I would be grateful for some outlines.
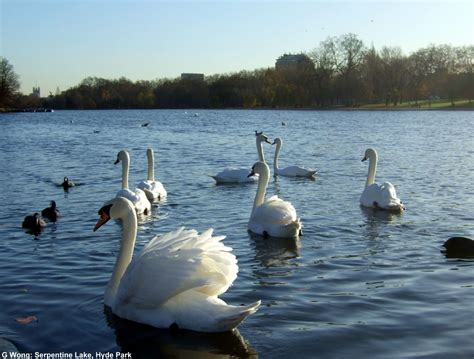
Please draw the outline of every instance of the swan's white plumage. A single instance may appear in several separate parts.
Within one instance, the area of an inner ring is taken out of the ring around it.
[[[247,168],[229,168],[222,171],[215,175],[210,176],[215,180],[217,184],[240,183],[256,182],[258,178],[255,176],[249,176],[250,172]],[[267,137],[262,133],[256,133],[256,144],[259,161],[265,162],[265,159],[262,146],[262,142],[270,143]]]
[[[369,169],[365,188],[360,198],[360,204],[365,207],[395,211],[401,211],[405,209],[404,205],[397,196],[395,188],[390,182],[385,182],[379,185],[375,182],[375,177],[378,157],[377,153],[374,149],[368,148],[362,161],[369,160]]]
[[[222,171],[215,175],[211,176],[217,183],[239,183],[256,182],[257,178],[253,176],[249,177],[250,171],[246,168],[230,168]]]
[[[147,155],[148,171],[147,180],[140,181],[137,185],[138,188],[144,191],[149,201],[162,200],[167,196],[167,192],[163,185],[160,181],[156,181],[154,175],[154,153],[152,148],[147,148]]]
[[[290,202],[282,200],[277,196],[273,196],[265,201],[265,194],[268,183],[269,175],[269,168],[264,162],[257,162],[253,167],[254,172],[259,174],[259,181],[253,209],[248,224],[248,228],[251,232],[262,235],[268,235],[272,237],[291,238],[297,237],[300,234],[302,225],[300,219],[297,217],[296,210]]]
[[[128,250],[121,248],[113,275],[106,290],[105,302],[115,314],[123,318],[161,328],[167,328],[173,324],[186,329],[208,332],[218,332],[231,330],[249,315],[255,312],[260,304],[260,300],[247,306],[230,306],[217,297],[228,289],[237,276],[238,269],[236,257],[231,253],[232,249],[223,244],[224,236],[212,236],[214,229],[209,229],[200,234],[196,230],[179,229],[153,238],[130,263],[131,254],[121,255]],[[136,236],[136,220],[133,215],[125,213],[133,211],[133,204],[122,203],[125,199],[117,198],[105,204],[103,208],[112,203],[109,216],[122,218],[124,231],[121,246],[128,246],[131,242],[133,247]],[[122,276],[115,274],[129,262]],[[119,208],[115,210],[122,213],[114,215],[114,206]]]
[[[317,172],[317,170],[310,169],[296,165],[288,166],[284,168],[279,168],[278,162],[279,156],[280,151],[284,141],[280,138],[276,138],[273,143],[277,145],[275,150],[273,168],[274,166],[274,175],[278,175],[290,177],[313,177]]]
[[[116,193],[116,197],[121,197],[126,198],[134,204],[137,215],[148,214],[151,210],[151,204],[147,197],[145,192],[139,188],[135,188],[134,190],[130,190],[128,186],[128,179],[130,162],[130,158],[128,152],[123,150],[118,153],[117,157],[116,164],[121,161],[122,163],[122,189]]]
[[[137,188],[142,189],[145,193],[147,197],[150,201],[158,200],[162,200],[167,197],[167,192],[162,183],[158,181],[143,180],[137,183]]]

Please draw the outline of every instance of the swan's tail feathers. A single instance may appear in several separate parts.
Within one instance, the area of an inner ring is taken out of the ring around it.
[[[250,315],[256,312],[262,302],[260,300],[256,302],[246,306],[227,306],[224,314],[221,318],[216,318],[216,327],[217,331],[229,331],[237,327],[244,320]]]
[[[303,226],[300,218],[297,218],[297,219],[290,223],[289,226],[291,229],[291,233],[294,233],[294,237],[296,237],[302,234],[302,226]]]

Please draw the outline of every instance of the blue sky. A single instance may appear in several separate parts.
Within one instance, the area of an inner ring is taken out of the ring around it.
[[[273,67],[277,57],[285,53],[307,52],[315,48],[328,37],[354,33],[368,46],[398,46],[407,54],[432,44],[470,45],[474,43],[474,0],[434,1],[297,1],[205,1],[195,0],[167,2],[155,0],[0,0],[0,55],[6,58],[20,77],[22,93],[30,94],[34,85],[40,86],[42,95],[70,88],[89,76],[112,79],[124,76],[134,81],[177,77],[183,72],[197,72],[209,75]]]

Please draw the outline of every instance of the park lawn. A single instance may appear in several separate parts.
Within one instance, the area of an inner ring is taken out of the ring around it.
[[[396,106],[391,105],[387,106],[383,103],[362,105],[359,107],[362,109],[375,109],[373,110],[381,109],[394,109],[392,110],[400,109],[404,109],[408,110],[411,109],[436,110],[440,110],[447,109],[445,110],[458,109],[474,109],[474,101],[464,100],[458,100],[454,101],[454,107],[450,100],[439,99],[441,100],[426,100],[418,101],[416,105],[415,102],[405,102]]]

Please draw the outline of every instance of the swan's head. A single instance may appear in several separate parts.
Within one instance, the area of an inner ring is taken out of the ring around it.
[[[123,197],[115,197],[109,201],[105,202],[101,209],[100,208],[98,213],[100,217],[94,227],[94,232],[96,231],[105,224],[111,219],[115,219],[124,218],[129,212],[133,212],[135,216],[135,209],[132,202],[127,199]]]
[[[135,211],[133,204],[128,199],[121,197],[116,197],[109,201],[104,204],[98,212],[100,217],[95,226],[93,230],[94,232],[111,219],[116,219],[123,218],[131,211]]]
[[[369,148],[365,151],[364,158],[363,157],[362,162],[368,160],[373,160],[377,158],[377,151],[376,153],[375,149]]]
[[[53,199],[50,203],[51,208],[54,209],[56,208],[56,203]]]
[[[259,132],[255,131],[255,134],[257,138],[257,141],[262,142],[268,142],[266,143],[272,144],[272,143],[269,139],[263,132]]]
[[[118,164],[120,161],[124,161],[129,158],[128,152],[124,150],[122,150],[117,154],[117,158],[114,164]]]
[[[273,143],[271,144],[274,145],[281,146],[283,141],[282,140],[281,138],[275,138]]]
[[[266,174],[268,176],[270,170],[269,169],[268,165],[264,162],[259,161],[254,164],[250,173],[248,176],[249,177],[257,174],[262,175]]]

